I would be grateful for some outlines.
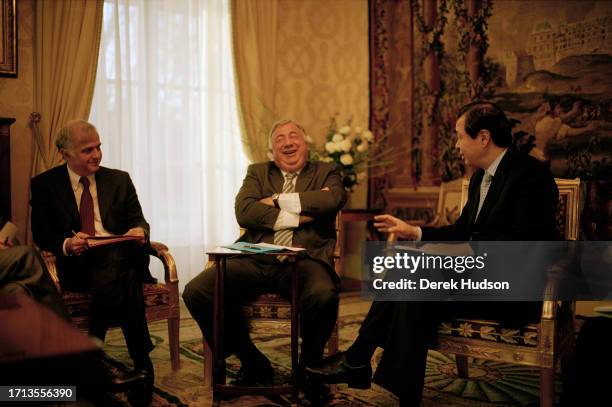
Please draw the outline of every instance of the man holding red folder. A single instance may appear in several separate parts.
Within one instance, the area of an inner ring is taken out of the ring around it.
[[[142,282],[150,276],[148,269],[149,257],[148,251],[149,225],[145,219],[133,183],[126,172],[99,166],[102,156],[100,139],[95,127],[84,121],[71,121],[57,134],[56,145],[66,164],[51,169],[31,179],[32,232],[35,243],[42,249],[50,251],[56,256],[61,284],[65,289],[91,293],[92,297],[90,333],[103,341],[112,318],[118,318],[124,333],[128,349],[136,370],[144,373],[148,379],[142,391],[133,397],[132,404],[145,405],[150,402],[153,382],[153,366],[148,355],[153,346],[149,336],[144,310]],[[87,236],[125,235],[138,237],[138,242],[128,242],[89,249],[87,243]]]

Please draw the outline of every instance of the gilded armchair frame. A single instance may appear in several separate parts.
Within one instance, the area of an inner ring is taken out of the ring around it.
[[[562,301],[544,300],[542,306],[542,312],[539,322],[528,326],[527,330],[538,334],[530,339],[536,342],[536,346],[525,346],[521,344],[504,343],[466,337],[450,336],[447,329],[440,327],[437,345],[433,348],[444,353],[451,353],[456,355],[457,370],[460,377],[469,378],[468,357],[536,367],[540,368],[540,407],[550,407],[554,406],[554,374],[556,364],[560,361],[564,369],[573,349],[575,337],[574,319],[575,315],[575,301]],[[580,179],[555,179],[559,192],[559,203],[557,216],[558,226],[564,240],[574,240],[578,239],[579,218]],[[483,326],[499,326],[498,322],[460,319],[459,323],[466,324],[472,323]],[[465,206],[467,200],[469,180],[464,180],[462,184],[461,209]]]

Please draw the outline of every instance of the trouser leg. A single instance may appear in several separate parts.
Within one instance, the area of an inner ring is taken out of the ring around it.
[[[89,272],[91,273],[92,315],[89,333],[103,340],[111,320],[115,320],[119,323],[123,330],[129,352],[135,364],[144,363],[148,364],[148,354],[153,348],[148,329],[145,312],[142,283],[148,264],[148,255],[146,248],[132,244],[124,244],[114,247],[93,249],[89,261]]]
[[[269,265],[252,257],[227,259],[226,266],[224,294],[225,299],[224,310],[224,331],[223,340],[225,356],[235,353],[239,353],[252,345],[249,334],[249,324],[240,311],[241,306],[246,302],[254,300],[258,296],[267,291],[269,277],[266,271],[269,269]],[[209,345],[214,347],[214,296],[216,271],[216,267],[206,269],[187,284],[183,293],[185,303],[191,314],[198,324]]]
[[[300,317],[300,331],[302,339],[301,366],[315,366],[321,363],[325,345],[334,328],[337,319],[339,299],[338,294],[338,285],[332,278],[329,271],[320,263],[311,259],[303,259],[298,262],[298,270],[300,281],[299,303]],[[277,273],[279,291],[285,298],[290,298],[291,292],[291,274],[286,267]]]
[[[70,319],[62,300],[46,268],[43,260],[35,250],[27,246],[18,246],[0,251],[0,293],[5,294],[9,294],[15,292],[24,291],[33,297],[35,300],[49,308],[64,319],[70,320]]]

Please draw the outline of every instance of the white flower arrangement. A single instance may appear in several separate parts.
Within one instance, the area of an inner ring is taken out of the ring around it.
[[[352,191],[355,185],[366,179],[370,160],[368,156],[374,142],[374,136],[370,130],[363,131],[361,127],[351,127],[351,119],[343,126],[338,129],[336,119],[334,116],[330,122],[327,135],[327,140],[322,151],[317,151],[313,148],[310,149],[310,161],[334,162],[340,165],[342,172],[343,183],[347,191]]]

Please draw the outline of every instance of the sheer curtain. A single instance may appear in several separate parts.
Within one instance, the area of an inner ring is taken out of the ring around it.
[[[181,288],[204,268],[205,250],[234,240],[238,235],[233,201],[246,171],[247,161],[241,146],[234,84],[230,27],[229,0],[105,0],[98,70],[90,121],[97,126],[103,146],[103,165],[128,171],[134,181],[145,215],[151,226],[151,239],[167,243],[176,259]]]

